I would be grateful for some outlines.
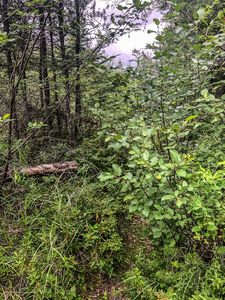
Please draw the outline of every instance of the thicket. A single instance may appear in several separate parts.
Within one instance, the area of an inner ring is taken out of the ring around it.
[[[0,288],[1,299],[189,299],[197,300],[225,299],[224,261],[225,251],[225,215],[224,202],[225,180],[225,126],[224,122],[225,82],[224,74],[225,12],[223,1],[217,0],[201,1],[166,1],[151,3],[144,1],[122,2],[117,5],[117,11],[96,11],[95,1],[28,1],[20,2],[3,0],[1,4],[1,28],[0,41],[2,50],[1,91],[1,167]],[[155,43],[146,45],[146,51],[135,51],[136,65],[125,67],[112,65],[113,58],[104,56],[103,48],[123,34],[136,29],[154,7],[160,8],[164,15],[163,20],[153,19],[157,29]],[[28,178],[15,170],[21,166],[64,161],[77,160],[78,172],[55,176]],[[9,178],[9,170],[14,170],[14,175]]]

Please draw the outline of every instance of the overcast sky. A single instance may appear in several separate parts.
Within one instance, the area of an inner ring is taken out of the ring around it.
[[[126,64],[132,59],[132,50],[134,49],[139,50],[144,48],[147,43],[149,44],[150,43],[154,41],[155,35],[154,33],[149,34],[148,35],[147,30],[155,30],[157,29],[155,24],[153,21],[154,17],[160,19],[162,16],[159,12],[155,11],[153,11],[149,18],[148,24],[143,26],[140,31],[131,33],[131,34],[121,37],[117,42],[106,49],[106,53],[110,54],[111,55],[117,54],[121,55],[119,57],[122,62]],[[111,3],[114,1],[110,0],[96,0],[97,8],[102,8],[106,7],[107,3]]]

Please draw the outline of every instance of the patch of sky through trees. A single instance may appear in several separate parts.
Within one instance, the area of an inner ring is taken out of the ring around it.
[[[157,31],[157,27],[153,20],[153,19],[157,18],[158,19],[162,19],[162,15],[159,11],[153,10],[149,15],[147,20],[142,26],[139,31],[132,32],[121,37],[116,42],[111,45],[105,50],[106,54],[111,55],[118,55],[116,60],[125,65],[132,64],[133,56],[133,50],[140,50],[145,49],[146,44],[150,44],[155,41],[156,33],[152,32],[149,35],[148,31]],[[96,6],[98,9],[102,9],[106,8],[108,4],[116,6],[117,1],[109,0],[96,0]],[[126,1],[119,1],[119,3],[128,2]],[[110,14],[112,12],[109,10],[106,11]]]

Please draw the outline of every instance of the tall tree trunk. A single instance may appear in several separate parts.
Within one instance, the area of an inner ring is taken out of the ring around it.
[[[54,42],[53,25],[53,21],[51,15],[49,17],[50,33],[50,37],[51,55],[51,59],[53,76],[54,90],[54,91],[55,104],[57,107],[59,99],[58,92],[57,76],[56,73],[56,60],[54,50]],[[61,120],[60,107],[58,107],[56,111],[56,115],[57,121],[58,131],[61,136],[62,130],[62,124]]]
[[[2,7],[3,11],[2,15],[3,23],[3,27],[4,31],[8,36],[10,32],[10,23],[8,13],[8,0],[3,0]],[[7,66],[7,70],[9,79],[11,79],[11,78],[13,71],[13,64],[12,59],[11,50],[8,43],[7,44],[5,48],[6,52]]]
[[[57,14],[58,15],[59,31],[60,50],[61,52],[62,64],[63,70],[62,70],[64,78],[65,78],[65,82],[66,100],[65,98],[66,106],[66,129],[67,133],[69,133],[70,113],[71,113],[70,92],[69,73],[68,66],[69,68],[66,52],[65,43],[65,39],[64,20],[64,5],[63,1],[59,1],[58,9]]]
[[[82,107],[81,102],[81,92],[80,75],[80,71],[81,63],[80,59],[81,47],[81,11],[80,0],[75,0],[76,21],[76,33],[75,38],[76,36],[75,53],[76,54],[75,61],[76,69],[75,96],[75,116],[76,120],[75,137],[78,137],[80,132],[81,118]]]
[[[15,77],[15,69],[14,71],[13,66],[12,53],[10,47],[10,43],[7,43],[5,48],[6,54],[7,66],[7,70],[9,81],[11,93],[10,113],[12,122],[11,120],[9,123],[9,127],[13,127],[8,129],[13,135],[13,128],[17,137],[18,139],[20,134],[19,132],[19,128],[16,110],[16,95],[13,95],[14,91]],[[8,0],[3,0],[2,5],[3,29],[5,33],[6,33],[8,37],[10,33],[10,21],[8,13]]]
[[[47,116],[50,112],[50,87],[48,74],[47,59],[47,48],[46,35],[44,25],[45,18],[44,14],[45,10],[43,6],[42,5],[39,9],[39,25],[41,30],[40,39],[40,72],[39,76],[41,87],[41,92],[40,90],[41,96],[41,101],[43,101],[44,106],[46,110]],[[49,118],[48,123],[50,129],[52,129],[52,118]]]
[[[28,122],[31,122],[32,119],[31,114],[32,110],[31,105],[29,105],[27,90],[27,83],[26,68],[24,68],[24,64],[22,64],[19,69],[18,72],[18,76],[20,76],[20,71],[22,75],[22,79],[20,84],[22,93],[22,96],[25,108],[26,109],[27,119]],[[22,29],[20,33],[20,43],[21,53],[26,53],[26,43],[28,42],[29,36],[29,30],[27,29]],[[24,16],[22,19],[24,25],[27,26],[29,25],[27,16]],[[22,3],[20,7],[20,8],[25,14],[26,10],[26,9],[23,3]]]

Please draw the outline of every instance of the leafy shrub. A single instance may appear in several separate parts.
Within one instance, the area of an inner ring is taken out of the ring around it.
[[[109,142],[109,147],[116,149],[125,149],[125,164],[112,164],[112,171],[103,173],[99,177],[101,181],[109,182],[118,187],[120,197],[129,203],[129,209],[131,213],[139,213],[151,221],[151,236],[155,244],[167,244],[171,246],[177,245],[184,246],[188,249],[196,249],[204,259],[209,260],[213,257],[214,246],[223,246],[224,240],[224,226],[225,222],[223,204],[225,183],[224,156],[222,152],[223,145],[217,149],[213,149],[214,136],[209,124],[214,121],[217,125],[216,144],[223,140],[222,132],[224,128],[220,118],[223,101],[216,100],[214,96],[209,95],[207,91],[202,91],[204,97],[197,100],[198,104],[195,109],[199,113],[188,117],[183,121],[177,122],[166,128],[161,126],[147,125],[143,119],[133,119],[127,124],[127,128],[123,134],[119,132],[113,133],[105,140]],[[207,149],[207,160],[201,143],[205,143],[208,133],[212,137]],[[187,148],[190,134],[196,138],[192,142],[192,149]],[[218,108],[214,110],[215,101],[218,101]],[[203,162],[203,157],[208,162],[208,166]],[[201,122],[201,116],[205,117]]]

